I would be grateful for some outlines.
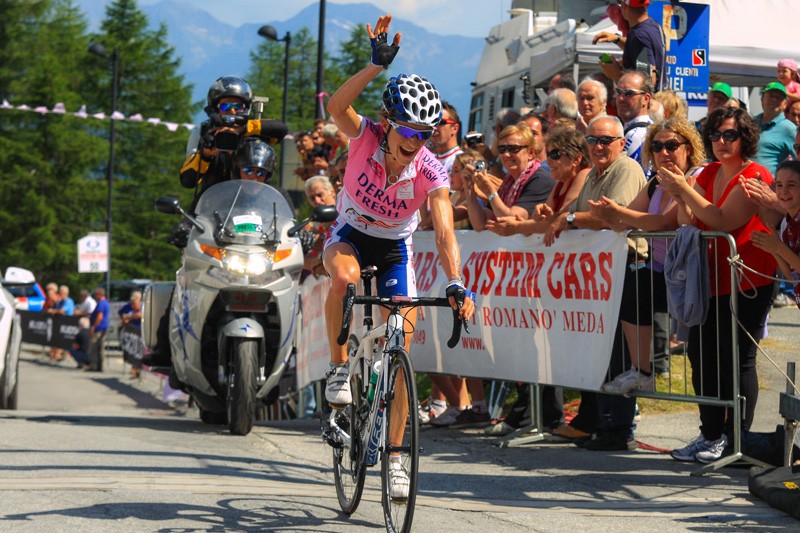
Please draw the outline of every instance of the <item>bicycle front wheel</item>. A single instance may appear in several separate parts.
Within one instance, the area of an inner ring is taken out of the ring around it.
[[[402,349],[395,349],[390,354],[390,370],[386,400],[387,441],[383,445],[381,472],[382,502],[386,527],[389,532],[410,532],[414,513],[417,487],[419,447],[419,426],[416,414],[417,398],[416,384],[408,353]]]
[[[343,512],[349,516],[356,510],[360,502],[364,486],[366,470],[362,443],[363,423],[367,409],[363,392],[362,378],[363,374],[361,369],[351,368],[350,385],[353,398],[353,403],[338,411],[335,416],[337,425],[350,435],[350,447],[344,445],[333,449],[334,478],[338,501]],[[353,337],[348,344],[348,352],[351,357],[355,356],[357,345]]]

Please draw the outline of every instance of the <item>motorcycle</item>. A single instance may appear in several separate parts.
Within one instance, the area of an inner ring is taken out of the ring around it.
[[[229,180],[210,187],[199,200],[193,216],[184,211],[176,197],[162,197],[155,202],[158,211],[169,214],[180,214],[191,222],[192,227],[171,298],[169,334],[172,357],[171,385],[188,393],[198,404],[202,421],[209,424],[227,424],[232,434],[247,435],[252,428],[256,415],[257,402],[275,403],[279,392],[277,385],[295,350],[299,329],[297,318],[299,311],[298,284],[303,265],[303,252],[296,234],[308,221],[331,222],[337,217],[335,206],[316,207],[311,217],[296,224],[290,207],[279,191],[263,183],[244,180]],[[145,341],[155,338],[154,328],[159,321],[151,319],[159,312],[144,313]]]

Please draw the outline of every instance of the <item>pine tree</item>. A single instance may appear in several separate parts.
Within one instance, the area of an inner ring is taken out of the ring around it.
[[[77,239],[102,221],[102,214],[95,209],[97,191],[91,178],[93,169],[103,160],[102,143],[91,135],[91,122],[68,115],[46,114],[5,110],[0,116],[0,200],[3,206],[0,216],[0,238],[4,244],[4,264],[21,266],[38,273],[40,278],[74,283],[78,281],[76,245]],[[81,81],[86,58],[86,24],[81,14],[67,1],[12,2],[3,1],[0,7],[4,15],[0,21],[0,43],[4,52],[0,61],[0,97],[16,105],[53,107],[59,101],[75,111],[81,101]]]
[[[113,194],[112,263],[112,279],[144,278],[167,279],[177,266],[180,257],[176,250],[164,241],[178,219],[155,212],[154,204],[156,197],[168,195],[180,196],[186,203],[191,197],[191,191],[180,188],[178,177],[185,155],[186,140],[189,134],[184,128],[171,133],[166,127],[119,121],[116,130],[116,156]],[[127,116],[137,113],[175,123],[189,122],[192,115],[191,88],[178,73],[180,62],[174,58],[174,49],[166,43],[167,29],[163,25],[156,30],[149,30],[146,16],[137,7],[135,0],[116,0],[107,7],[100,34],[94,37],[109,53],[116,48],[118,55],[118,98],[117,109]],[[98,109],[111,114],[111,71],[101,58],[96,58],[97,81],[92,89]]]

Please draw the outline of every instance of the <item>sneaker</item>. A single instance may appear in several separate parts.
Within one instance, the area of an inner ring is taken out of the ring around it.
[[[637,448],[637,444],[632,435],[621,436],[620,434],[613,432],[607,431],[598,433],[593,439],[585,441],[581,447],[588,450],[597,451],[632,451]]]
[[[675,459],[681,461],[686,461],[691,462],[695,461],[698,453],[708,448],[709,443],[702,433],[701,433],[684,447],[679,449],[676,449],[671,452],[671,456]]]
[[[485,434],[493,436],[504,436],[509,434],[519,429],[510,425],[506,421],[501,421],[497,423],[489,426],[484,429]]]
[[[455,428],[484,427],[490,424],[491,418],[488,412],[479,413],[471,408],[467,408],[459,413],[451,427]]]
[[[331,368],[326,375],[326,386],[325,395],[326,399],[331,406],[342,406],[352,404],[352,398],[349,381],[349,363],[344,363],[339,365],[331,365]]]
[[[389,497],[393,500],[408,500],[410,481],[406,471],[399,460],[390,459],[389,466]]]
[[[437,401],[433,400],[429,398],[425,404],[419,406],[418,411],[420,424],[429,424],[432,419],[442,415],[446,411],[447,407],[446,403],[441,404]]]
[[[626,395],[635,390],[649,392],[655,391],[655,379],[653,375],[647,376],[634,368],[632,368],[619,375],[613,380],[602,385],[601,389],[605,392],[609,393]]]
[[[706,464],[714,462],[721,458],[728,444],[727,436],[723,434],[719,439],[712,441],[706,441],[706,448],[695,455],[696,460],[702,463]]]
[[[439,416],[432,418],[430,422],[431,426],[444,427],[449,426],[455,423],[458,416],[462,411],[462,410],[454,406],[450,406]]]
[[[794,305],[794,303],[788,295],[784,293],[779,293],[776,297],[773,303],[773,307],[779,308]]]

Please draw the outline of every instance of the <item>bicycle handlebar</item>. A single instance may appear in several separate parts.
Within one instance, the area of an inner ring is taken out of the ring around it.
[[[353,305],[376,305],[384,307],[417,307],[422,306],[451,307],[448,299],[440,297],[401,297],[357,296],[354,284],[349,283],[343,300],[343,320],[337,342],[340,346],[345,344],[349,336]],[[467,333],[469,333],[467,319],[459,319],[459,312],[453,308],[453,327],[450,339],[447,342],[447,346],[452,349],[457,345],[461,335],[462,326]]]

